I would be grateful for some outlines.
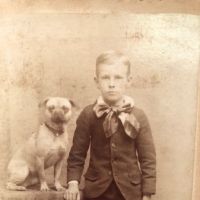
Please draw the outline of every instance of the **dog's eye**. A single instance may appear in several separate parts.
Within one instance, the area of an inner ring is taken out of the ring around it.
[[[65,106],[62,107],[62,108],[66,114],[69,110],[69,108]]]
[[[51,105],[53,106],[49,106],[48,108],[51,113],[54,109],[55,107],[56,106]]]

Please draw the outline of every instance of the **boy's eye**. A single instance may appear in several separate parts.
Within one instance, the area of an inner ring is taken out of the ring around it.
[[[109,79],[109,76],[105,76],[107,75],[103,76],[102,75],[101,79],[105,80]]]
[[[123,79],[123,77],[118,75],[114,77],[116,78],[114,79]]]

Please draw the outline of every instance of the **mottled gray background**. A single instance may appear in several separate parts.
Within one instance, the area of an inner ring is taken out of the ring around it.
[[[157,151],[157,167],[158,171],[157,194],[153,199],[158,200],[191,200],[192,196],[194,157],[197,109],[197,89],[200,48],[200,22],[199,9],[200,1],[149,1],[127,1],[83,1],[61,1],[56,3],[51,1],[14,1],[16,3],[0,2],[0,98],[0,173],[1,177],[0,184],[3,189],[6,176],[5,171],[8,160],[16,149],[25,142],[32,132],[37,131],[40,121],[38,103],[47,96],[66,96],[78,103],[81,109],[75,109],[72,119],[69,125],[69,134],[71,142],[75,125],[75,121],[82,108],[88,104],[93,102],[99,93],[95,86],[93,79],[94,75],[95,59],[101,52],[110,49],[124,50],[130,58],[132,66],[133,83],[127,93],[134,98],[137,106],[144,109],[149,119],[152,129]],[[48,181],[52,182],[52,171],[48,170]],[[63,168],[63,184],[65,181],[65,168]]]

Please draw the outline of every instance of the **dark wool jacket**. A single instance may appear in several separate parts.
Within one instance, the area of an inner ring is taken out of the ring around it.
[[[74,135],[72,148],[71,148],[68,159],[67,174],[67,178],[68,182],[72,180],[80,181],[83,170],[86,155],[90,145],[90,159],[89,166],[85,175],[85,196],[89,198],[95,198],[102,194],[108,187],[110,183],[114,180],[126,200],[140,200],[143,194],[155,194],[156,176],[156,155],[153,141],[150,127],[147,119],[143,111],[135,107],[132,111],[140,124],[140,129],[138,133],[135,129],[135,138],[133,139],[125,134],[121,121],[119,121],[119,126],[118,131],[109,138],[106,138],[103,128],[103,123],[105,115],[100,118],[97,118],[93,110],[93,105],[88,105],[81,113],[77,120],[77,126]]]

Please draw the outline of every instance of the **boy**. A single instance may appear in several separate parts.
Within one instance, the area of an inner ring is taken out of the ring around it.
[[[155,194],[156,172],[156,155],[150,128],[148,121],[143,111],[134,106],[134,102],[132,98],[124,95],[125,90],[131,81],[130,70],[130,63],[126,56],[119,52],[113,51],[109,51],[100,55],[96,61],[96,75],[95,80],[97,87],[100,91],[101,95],[94,104],[87,106],[81,113],[77,121],[77,125],[73,140],[73,144],[69,154],[67,172],[68,180],[68,188],[65,193],[64,197],[68,200],[78,200],[80,197],[78,186],[82,173],[87,152],[90,145],[90,157],[89,166],[85,175],[85,182],[84,195],[87,200],[149,200],[152,194]]]

